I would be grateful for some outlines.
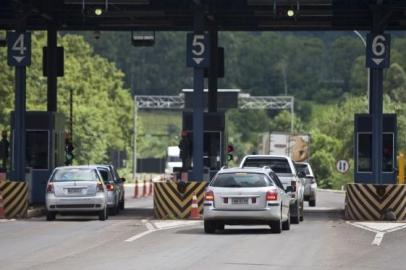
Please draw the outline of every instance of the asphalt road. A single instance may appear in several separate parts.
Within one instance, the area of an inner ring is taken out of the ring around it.
[[[0,222],[0,269],[149,269],[153,270],[168,269],[184,270],[197,269],[220,269],[224,270],[255,269],[269,269],[316,270],[343,269],[348,270],[369,269],[405,269],[406,235],[404,229],[385,234],[379,246],[371,244],[378,234],[352,225],[342,220],[340,215],[329,215],[327,209],[343,208],[344,193],[320,192],[318,194],[318,213],[306,207],[305,221],[298,225],[292,225],[291,230],[278,235],[271,233],[267,226],[226,226],[226,231],[211,235],[204,234],[201,221],[159,221],[151,219],[152,211],[152,199],[148,198],[133,200],[129,192],[126,204],[128,208],[123,213],[104,222],[98,221],[96,217],[58,217],[56,221],[46,223],[45,218],[34,218],[29,220]]]

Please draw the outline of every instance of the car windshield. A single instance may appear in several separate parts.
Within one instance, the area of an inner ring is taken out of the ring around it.
[[[254,187],[265,187],[273,184],[268,180],[264,174],[254,173],[248,173],[242,172],[244,173],[228,173],[218,174],[216,178],[212,182],[211,186],[216,187],[225,187],[236,188],[243,187],[247,188]]]
[[[296,166],[295,166],[297,170],[298,174],[299,172],[303,172],[307,175],[305,176],[311,175],[311,174],[307,165],[305,164],[296,164]]]
[[[50,180],[54,182],[75,181],[94,181],[98,180],[98,177],[96,171],[97,170],[85,168],[70,168],[68,169],[57,169],[53,176],[52,180]]]
[[[292,174],[292,171],[289,164],[288,160],[285,158],[247,158],[242,166],[247,167],[262,167],[267,166],[271,168],[275,173],[285,173]]]

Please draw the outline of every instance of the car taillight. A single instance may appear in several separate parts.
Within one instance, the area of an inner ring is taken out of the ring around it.
[[[266,200],[269,201],[276,201],[278,198],[278,193],[275,191],[268,191],[266,194]]]
[[[296,187],[297,189],[296,185],[296,181],[291,181],[292,191],[292,192],[296,192]]]
[[[209,191],[205,193],[205,201],[214,201],[214,195],[213,191]]]
[[[114,186],[111,184],[107,184],[106,187],[107,190],[110,191],[114,191]]]
[[[102,183],[98,182],[97,185],[97,192],[104,192],[104,188]]]
[[[53,183],[48,183],[46,191],[48,193],[54,193],[54,188]]]

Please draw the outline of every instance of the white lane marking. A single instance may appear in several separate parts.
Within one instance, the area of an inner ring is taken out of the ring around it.
[[[16,219],[0,219],[0,223],[4,223],[16,221]]]
[[[406,228],[406,223],[392,222],[351,222],[347,221],[347,224],[349,224],[356,227],[376,233],[375,237],[371,244],[373,245],[380,246],[381,243],[383,239],[385,233],[389,233],[392,232]]]
[[[383,239],[385,233],[383,232],[378,232],[375,237],[371,244],[373,245],[380,246],[381,243]]]
[[[124,241],[127,242],[132,242],[156,231],[160,231],[183,227],[195,225],[202,222],[198,221],[181,221],[163,222],[159,222],[153,223],[145,221],[147,220],[142,220],[142,222],[146,224],[145,225],[147,229],[147,231],[140,233],[129,238]],[[164,226],[163,224],[159,223],[164,223]]]

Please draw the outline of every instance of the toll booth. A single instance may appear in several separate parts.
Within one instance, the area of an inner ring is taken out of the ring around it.
[[[372,116],[368,114],[356,114],[354,123],[355,125],[355,136],[354,140],[355,144],[354,155],[354,175],[355,183],[364,184],[373,184],[376,180],[373,174],[372,145]],[[384,114],[383,117],[382,152],[383,150],[381,162],[382,166],[381,176],[382,178],[382,184],[396,184],[397,170],[396,160],[397,146],[397,121],[396,114]]]
[[[226,143],[225,126],[225,116],[224,112],[220,112],[216,113],[204,113],[204,133],[203,137],[204,141],[204,152],[203,163],[205,168],[209,170],[209,177],[213,176],[225,163],[225,147]],[[190,142],[193,142],[193,116],[192,112],[183,112],[183,130],[187,131],[187,135]]]
[[[64,165],[64,150],[65,142],[64,138],[65,118],[63,114],[54,112],[36,111],[30,111],[26,113],[26,138],[25,161],[26,167],[32,174],[26,180],[28,185],[29,193],[29,200],[30,204],[43,204],[45,201],[45,193],[47,180],[55,167]],[[13,139],[11,141],[11,174],[14,174],[14,142]],[[11,114],[11,127],[12,131],[11,138],[13,137],[15,124],[14,123],[14,113]]]

